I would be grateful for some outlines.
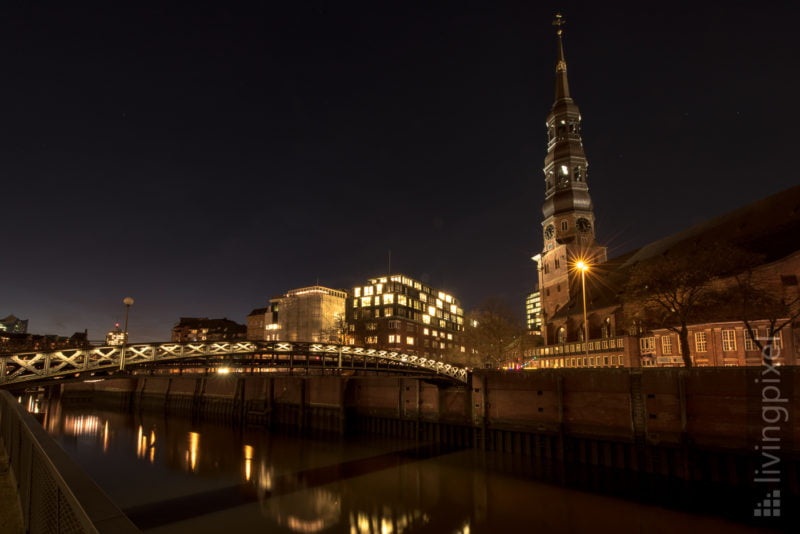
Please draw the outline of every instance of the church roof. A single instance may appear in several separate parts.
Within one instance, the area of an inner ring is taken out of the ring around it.
[[[795,186],[653,242],[601,264],[593,267],[591,277],[587,277],[588,296],[587,307],[588,311],[613,308],[621,305],[621,292],[627,280],[629,269],[638,263],[665,254],[682,252],[690,247],[709,245],[723,240],[749,251],[762,255],[764,263],[771,263],[796,252],[800,247],[800,186]],[[555,313],[552,319],[565,318],[581,311],[582,307],[579,285],[576,294],[571,295],[570,302]]]

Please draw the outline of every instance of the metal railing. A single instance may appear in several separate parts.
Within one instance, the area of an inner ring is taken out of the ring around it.
[[[468,372],[466,368],[430,358],[388,350],[358,346],[315,342],[255,341],[241,341],[174,342],[64,349],[47,352],[29,352],[0,356],[0,384],[4,385],[86,372],[129,368],[135,366],[150,366],[169,361],[188,361],[200,358],[219,357],[238,355],[262,355],[283,356],[300,355],[307,357],[335,358],[339,361],[345,360],[344,367],[350,367],[367,359],[446,376],[464,383],[468,383]]]
[[[8,454],[10,465],[16,481],[22,509],[25,531],[32,534],[45,533],[108,533],[131,534],[141,532],[128,518],[47,433],[44,429],[8,391],[0,391],[0,437]]]

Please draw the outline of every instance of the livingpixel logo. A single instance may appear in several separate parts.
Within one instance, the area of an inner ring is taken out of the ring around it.
[[[781,517],[781,494],[779,489],[774,489],[781,481],[780,457],[782,425],[789,423],[788,399],[781,392],[781,373],[776,361],[781,356],[781,347],[768,338],[758,338],[767,342],[762,350],[763,362],[760,377],[754,381],[761,384],[761,407],[760,411],[762,423],[760,443],[754,447],[760,454],[760,466],[755,472],[754,482],[771,486],[761,501],[754,505],[753,516],[759,518]]]

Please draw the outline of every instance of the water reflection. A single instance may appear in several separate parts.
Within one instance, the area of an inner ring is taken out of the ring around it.
[[[200,434],[196,432],[188,432],[188,444],[187,456],[189,468],[192,472],[196,472],[198,468],[198,460],[199,450]]]
[[[421,531],[466,534],[489,531],[536,530],[547,532],[612,531],[627,532],[631,524],[676,525],[696,520],[680,512],[638,504],[604,495],[589,494],[536,482],[525,467],[515,466],[510,475],[486,464],[481,456],[468,451],[454,453],[435,451],[421,455],[415,443],[375,439],[318,441],[193,422],[181,418],[165,419],[162,415],[69,410],[55,404],[44,405],[46,426],[112,498],[142,527],[159,532],[191,531],[195,534],[233,530],[240,532],[289,531],[301,533],[338,532],[353,534],[408,534]],[[747,527],[705,517],[706,531],[751,532]]]
[[[245,481],[250,481],[251,477],[252,464],[253,458],[253,452],[254,450],[252,446],[246,444],[243,449],[244,465],[244,475]]]

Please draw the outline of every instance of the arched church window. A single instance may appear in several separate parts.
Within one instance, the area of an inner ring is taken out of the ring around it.
[[[579,166],[575,168],[574,173],[574,180],[577,182],[581,182],[583,179],[583,171],[582,167]]]
[[[560,344],[566,343],[566,330],[563,326],[561,327],[560,327],[557,334],[558,342]]]

